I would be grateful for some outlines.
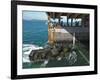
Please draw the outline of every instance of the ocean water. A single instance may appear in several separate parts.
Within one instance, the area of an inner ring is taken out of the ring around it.
[[[23,20],[23,44],[33,44],[39,46],[43,46],[46,42],[47,44],[48,38],[48,26],[47,21],[39,20]]]
[[[29,58],[29,55],[32,50],[41,49],[42,49],[45,44],[47,43],[48,39],[48,26],[47,21],[39,20],[23,20],[23,44],[22,51],[23,57],[22,55],[23,63],[24,64],[26,64],[27,62],[27,65],[31,65]],[[25,65],[22,66],[24,67]]]

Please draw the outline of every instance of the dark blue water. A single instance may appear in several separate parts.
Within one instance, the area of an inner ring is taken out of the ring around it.
[[[33,45],[43,46],[48,40],[48,26],[47,21],[39,20],[34,20],[26,21],[28,20],[23,20],[23,44],[35,44]]]

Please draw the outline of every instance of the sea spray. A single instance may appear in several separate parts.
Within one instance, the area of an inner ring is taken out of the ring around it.
[[[29,54],[30,54],[32,50],[36,50],[43,49],[43,47],[40,47],[36,45],[30,44],[23,44],[23,50],[22,48],[23,52],[23,57],[22,55],[23,59],[23,62],[30,62],[29,58]]]

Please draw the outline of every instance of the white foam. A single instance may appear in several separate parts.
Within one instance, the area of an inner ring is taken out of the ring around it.
[[[30,54],[32,50],[36,50],[43,49],[43,47],[35,46],[37,45],[28,44],[24,44],[23,47],[23,62],[30,62],[29,58],[29,54]]]

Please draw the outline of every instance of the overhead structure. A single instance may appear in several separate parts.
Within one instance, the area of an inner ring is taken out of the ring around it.
[[[66,37],[70,37],[74,36],[71,34],[76,33],[76,37],[78,32],[78,35],[80,33],[84,33],[84,32],[88,33],[89,31],[89,14],[77,13],[63,13],[59,12],[61,13],[57,12],[47,12],[48,18],[48,40],[50,44],[54,44],[57,40],[56,36],[57,37],[56,33],[57,35],[57,32],[56,32],[58,28],[61,29],[59,28],[64,29],[70,33],[70,36],[67,32],[67,35],[65,38],[67,42],[68,39]],[[62,16],[66,17],[66,22],[65,24],[62,20]],[[81,20],[80,26],[78,20],[78,19],[82,19]],[[61,37],[59,34],[60,38],[62,38],[62,42],[64,38],[63,39],[62,36]],[[55,20],[58,19],[58,21]],[[72,25],[75,24],[74,26]]]

